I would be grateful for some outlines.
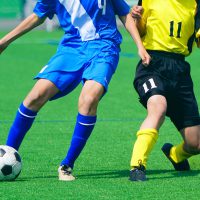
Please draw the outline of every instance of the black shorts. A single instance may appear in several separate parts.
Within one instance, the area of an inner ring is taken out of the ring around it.
[[[146,107],[149,98],[154,95],[162,95],[166,97],[167,103],[167,114],[178,130],[191,126],[200,125],[200,119],[197,102],[194,94],[193,87],[193,83],[190,74],[190,67],[189,63],[185,61],[184,56],[176,54],[164,52],[156,51],[148,51],[152,58],[150,65],[145,67],[140,60],[137,66],[134,82],[134,86],[140,98],[140,102]]]

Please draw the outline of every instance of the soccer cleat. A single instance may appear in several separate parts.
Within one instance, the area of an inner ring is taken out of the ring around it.
[[[58,168],[59,180],[64,181],[71,181],[75,180],[75,178],[72,174],[72,170],[69,166],[65,165],[63,165]]]
[[[136,167],[130,171],[130,176],[129,180],[132,181],[145,181],[147,180],[145,172],[145,167],[142,165],[138,166],[140,167]]]
[[[174,167],[176,171],[188,171],[190,170],[190,166],[188,161],[187,159],[181,162],[177,163],[176,163],[171,159],[169,155],[170,155],[170,151],[173,146],[173,145],[169,143],[165,143],[161,149],[165,155],[167,157]]]

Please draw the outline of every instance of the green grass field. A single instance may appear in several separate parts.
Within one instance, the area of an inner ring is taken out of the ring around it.
[[[20,17],[20,12],[21,0],[15,0],[9,1],[5,0],[1,0],[0,3],[0,19],[11,19],[15,18]]]
[[[68,96],[53,102],[49,102],[40,112],[32,128],[27,135],[21,147],[20,152],[23,162],[23,168],[22,172],[15,182],[0,182],[0,200],[7,200],[16,199],[25,200],[29,199],[34,200],[42,199],[55,200],[81,199],[86,200],[100,199],[105,200],[141,200],[146,199],[150,200],[169,199],[181,200],[186,199],[192,200],[199,199],[200,195],[199,185],[200,181],[200,157],[196,156],[190,159],[192,171],[179,173],[174,171],[171,165],[164,156],[160,149],[165,142],[179,143],[181,138],[168,118],[160,131],[160,136],[156,145],[149,159],[147,175],[149,180],[145,182],[131,182],[128,180],[129,172],[129,164],[132,151],[132,146],[135,139],[135,134],[145,116],[145,109],[139,104],[137,95],[132,86],[132,82],[136,65],[139,60],[136,49],[128,34],[122,30],[124,38],[119,66],[111,82],[108,94],[103,98],[98,111],[98,122],[90,139],[86,147],[77,161],[75,167],[74,174],[78,177],[76,181],[72,182],[59,182],[57,178],[57,169],[60,162],[65,155],[69,145],[77,112],[77,102],[81,86]],[[58,31],[51,33],[47,33],[43,31],[35,31],[28,34],[11,45],[0,57],[0,143],[4,145],[8,131],[19,105],[35,82],[31,80],[46,63],[56,50],[56,43],[63,33]],[[188,58],[192,66],[192,73],[198,102],[200,105],[200,94],[199,85],[200,83],[199,52],[195,49],[193,54]],[[1,32],[0,37],[6,33]]]

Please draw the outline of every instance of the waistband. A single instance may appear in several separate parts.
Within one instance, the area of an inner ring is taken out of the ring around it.
[[[184,61],[185,60],[185,56],[181,54],[174,53],[163,51],[151,50],[147,50],[147,52],[151,55],[162,56],[174,59],[176,59]]]

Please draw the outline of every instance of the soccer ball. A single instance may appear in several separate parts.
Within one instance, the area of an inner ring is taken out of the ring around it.
[[[14,148],[4,145],[0,145],[0,181],[7,181],[14,180],[20,174],[22,166],[21,159],[19,154]]]

